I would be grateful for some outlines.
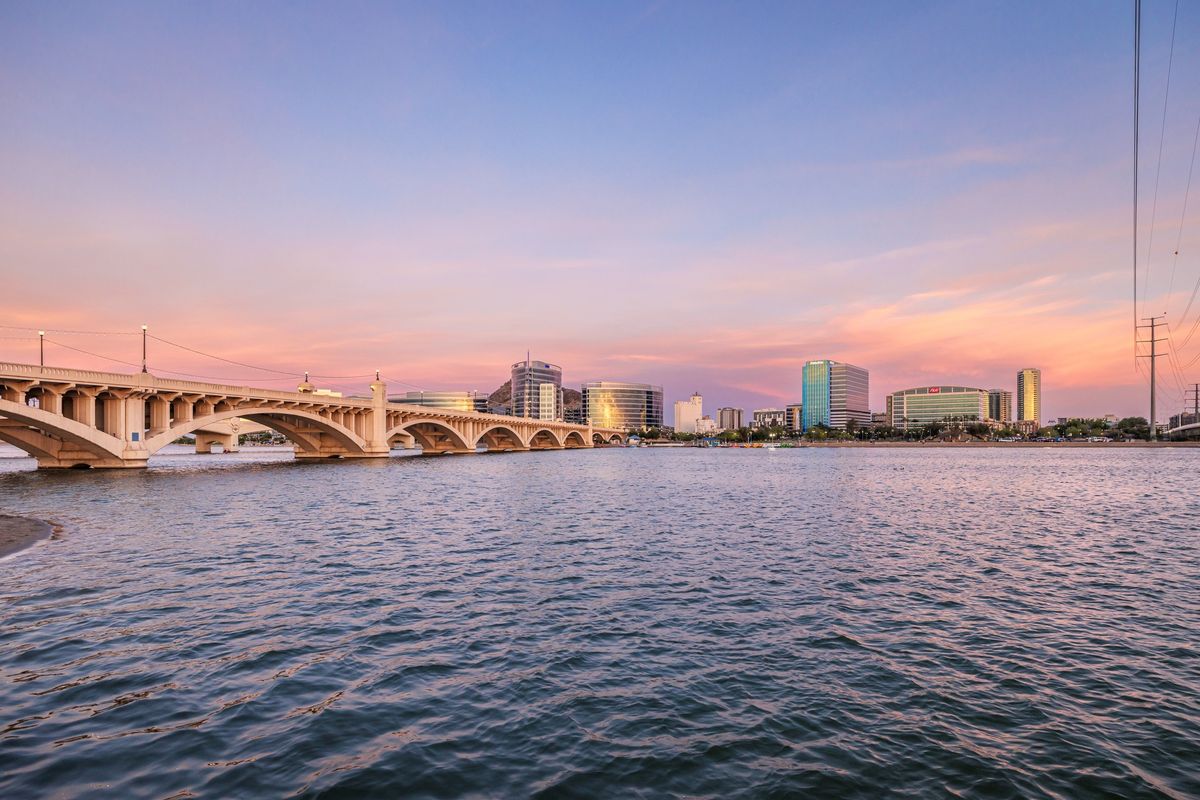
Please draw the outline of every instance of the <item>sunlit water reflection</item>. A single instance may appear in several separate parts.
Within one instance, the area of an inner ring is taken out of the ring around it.
[[[228,797],[355,794],[404,797],[512,796],[1167,797],[1200,797],[1200,503],[1194,486],[1200,451],[1018,450],[607,450],[301,464],[279,451],[157,458],[149,471],[34,473],[26,459],[0,459],[0,512],[40,516],[64,525],[62,535],[0,562],[0,796]]]

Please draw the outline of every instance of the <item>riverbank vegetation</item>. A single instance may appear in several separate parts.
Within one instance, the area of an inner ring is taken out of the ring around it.
[[[762,443],[792,441],[1007,441],[1052,440],[1073,441],[1095,439],[1122,441],[1148,440],[1150,436],[1149,424],[1144,417],[1128,417],[1114,424],[1101,418],[1075,418],[1040,428],[1035,434],[1023,434],[1014,427],[995,427],[981,421],[963,418],[951,418],[918,426],[897,427],[887,426],[862,426],[851,420],[845,431],[818,424],[802,434],[780,426],[732,429],[709,435],[676,432],[663,428],[651,428],[635,433],[645,441],[694,442],[698,440],[710,440],[720,443]]]

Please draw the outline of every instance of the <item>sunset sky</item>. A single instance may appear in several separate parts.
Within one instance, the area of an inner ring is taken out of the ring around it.
[[[1133,367],[1131,11],[1129,2],[744,3],[1,3],[0,15],[0,360],[37,362],[36,328],[135,332],[145,322],[157,336],[249,364],[342,377],[382,369],[394,389],[495,389],[525,352],[562,365],[567,385],[604,378],[664,384],[667,404],[700,390],[709,414],[725,404],[755,409],[800,399],[800,365],[813,357],[848,361],[870,369],[872,407],[882,411],[887,392],[933,382],[1014,389],[1018,367],[1043,369],[1045,415],[1147,414],[1146,379]],[[1200,276],[1200,189],[1180,223],[1200,105],[1200,6],[1181,3],[1163,128],[1174,2],[1144,2],[1141,232],[1147,315],[1167,311],[1178,349],[1200,308],[1179,319]],[[103,357],[47,345],[48,363],[128,371],[141,358],[139,337],[48,333],[47,338]],[[151,341],[150,368],[279,387],[291,379],[211,360]],[[1179,410],[1182,383],[1200,381],[1199,333],[1162,368],[1160,417]]]

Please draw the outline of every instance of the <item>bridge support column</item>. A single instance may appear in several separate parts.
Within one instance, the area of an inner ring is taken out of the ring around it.
[[[125,449],[124,456],[128,459],[139,460],[144,467],[150,455],[145,446],[146,432],[145,427],[146,419],[145,394],[137,393],[123,399],[125,418],[124,431]]]
[[[372,407],[361,413],[344,415],[343,424],[364,440],[366,445],[363,452],[352,452],[339,445],[337,455],[343,458],[386,458],[390,456],[390,447],[387,437],[387,408],[386,385],[382,380],[377,379],[370,386],[372,393]],[[296,458],[319,458],[324,456],[317,454],[308,454],[297,450]]]
[[[211,454],[213,445],[218,444],[222,446],[224,452],[229,453],[239,451],[238,432],[233,432],[228,434],[197,431],[195,435],[195,453],[200,454]]]
[[[171,401],[160,396],[155,396],[147,400],[149,411],[149,427],[148,436],[154,436],[162,433],[170,428]]]
[[[52,387],[46,384],[42,384],[39,399],[39,407],[49,413],[57,415],[62,415],[62,409],[63,391],[56,387]]]

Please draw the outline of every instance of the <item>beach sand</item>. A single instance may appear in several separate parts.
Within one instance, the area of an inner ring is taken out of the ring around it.
[[[0,514],[0,558],[24,549],[43,539],[49,538],[54,529],[51,524],[40,520]]]

